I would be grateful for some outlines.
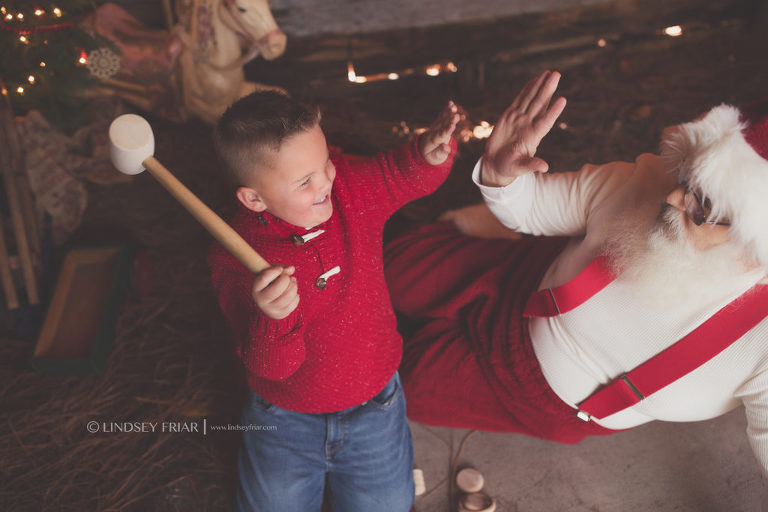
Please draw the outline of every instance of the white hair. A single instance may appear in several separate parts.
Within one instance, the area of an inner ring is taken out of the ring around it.
[[[702,200],[709,199],[712,205],[712,218],[717,219],[727,219],[731,224],[729,232],[732,239],[746,248],[763,267],[768,268],[768,161],[757,153],[744,137],[745,122],[741,118],[739,108],[723,104],[712,109],[700,119],[679,125],[665,132],[661,144],[661,161],[665,169],[671,172],[677,172],[681,181],[686,181],[694,188],[701,191]]]

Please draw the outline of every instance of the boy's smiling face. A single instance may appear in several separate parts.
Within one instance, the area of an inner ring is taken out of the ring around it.
[[[248,208],[257,212],[266,211],[291,224],[307,228],[316,226],[328,220],[333,212],[331,192],[336,170],[330,159],[325,137],[318,123],[312,128],[286,138],[281,144],[279,150],[264,149],[261,154],[263,163],[253,174],[250,186],[240,187],[237,191],[237,198]]]

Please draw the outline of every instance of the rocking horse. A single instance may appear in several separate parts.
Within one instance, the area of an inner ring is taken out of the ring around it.
[[[113,41],[121,52],[118,74],[108,77],[101,76],[101,83],[115,94],[144,110],[175,120],[184,120],[191,116],[213,124],[227,107],[239,98],[257,90],[278,88],[246,81],[242,66],[260,54],[269,61],[284,54],[287,37],[278,27],[270,11],[268,0],[177,0],[175,9],[178,22],[170,32],[149,30],[119,6],[107,3],[97,9],[93,19],[86,23],[95,31]]]

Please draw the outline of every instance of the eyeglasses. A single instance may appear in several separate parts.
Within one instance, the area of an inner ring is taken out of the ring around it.
[[[709,200],[702,201],[698,195],[687,183],[682,183],[685,187],[684,201],[686,213],[696,226],[704,224],[723,226],[730,226],[731,224],[727,222],[721,222],[708,220],[711,215],[712,208]]]

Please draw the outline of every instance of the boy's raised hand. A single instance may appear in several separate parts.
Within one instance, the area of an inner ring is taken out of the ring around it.
[[[441,111],[437,118],[427,130],[423,133],[419,139],[419,150],[424,159],[431,165],[438,165],[443,163],[450,154],[451,150],[450,144],[450,138],[456,127],[460,119],[459,109],[453,101],[449,101],[447,106]]]
[[[299,302],[298,288],[296,278],[292,277],[295,271],[293,266],[285,267],[278,265],[274,265],[257,274],[252,287],[252,297],[256,305],[269,317],[275,319],[281,319],[286,317],[295,310]]]

